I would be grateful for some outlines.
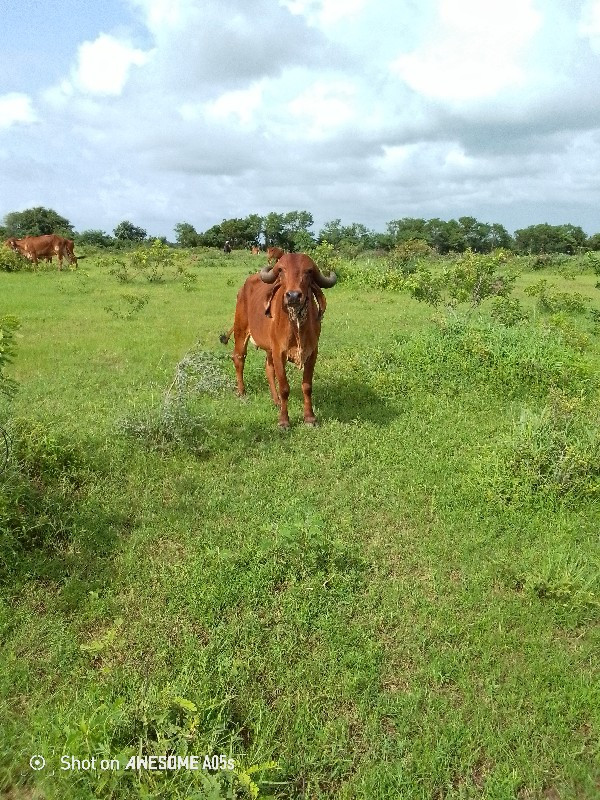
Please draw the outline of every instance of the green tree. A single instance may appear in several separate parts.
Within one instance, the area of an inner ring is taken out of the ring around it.
[[[114,244],[114,240],[110,235],[103,231],[98,229],[89,229],[75,235],[75,240],[78,244],[87,245],[92,247],[105,248],[112,246]]]
[[[388,236],[391,237],[391,242],[392,246],[403,242],[417,240],[423,240],[428,241],[427,220],[420,218],[404,218],[397,220],[393,220],[387,223],[386,227]]]
[[[266,247],[273,246],[277,246],[285,248],[289,246],[284,235],[284,215],[275,212],[271,212],[264,217],[263,224],[263,232]]]
[[[581,227],[568,224],[554,226],[547,223],[543,223],[515,231],[515,242],[518,252],[534,254],[549,253],[556,253],[575,254],[577,250],[586,246],[587,238]]]
[[[35,207],[19,212],[9,212],[4,219],[7,236],[21,238],[28,236],[37,236],[49,234],[56,234],[72,238],[74,234],[74,229],[70,222],[55,211],[44,207]]]
[[[444,221],[438,218],[434,218],[427,221],[426,226],[426,240],[428,244],[436,249],[439,253],[444,254],[451,252],[463,252],[467,249],[467,245],[464,234],[464,230],[459,223],[455,220]]]
[[[175,225],[174,230],[176,237],[176,242],[183,247],[195,247],[201,245],[201,236],[190,223],[183,222]]]
[[[138,243],[144,241],[147,237],[147,230],[136,226],[126,220],[118,224],[113,231],[115,237],[118,241],[123,243],[128,242],[133,242]]]
[[[590,249],[595,251],[600,250],[600,233],[596,233],[589,237],[585,245]]]

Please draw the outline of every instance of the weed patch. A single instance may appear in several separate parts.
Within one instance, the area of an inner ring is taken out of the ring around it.
[[[374,388],[388,398],[398,397],[404,392],[416,389],[458,392],[479,384],[487,384],[500,388],[510,397],[531,395],[544,396],[553,386],[573,392],[586,390],[594,385],[595,377],[593,365],[566,343],[561,333],[551,330],[542,330],[521,325],[509,327],[484,320],[458,316],[443,319],[438,326],[407,336],[395,337],[396,347],[371,353],[364,363],[365,370],[370,362],[373,366],[371,381]]]
[[[504,502],[519,503],[537,498],[545,502],[571,502],[600,497],[600,422],[597,417],[583,410],[581,402],[576,399],[569,399],[559,392],[552,392],[548,403],[539,411],[524,410],[510,434],[500,446],[491,485],[492,494]]]
[[[187,353],[177,365],[173,381],[165,393],[162,403],[156,409],[149,409],[121,420],[118,427],[120,433],[140,440],[152,449],[163,451],[179,446],[196,455],[206,454],[211,436],[206,416],[198,404],[203,395],[215,395],[232,388],[231,377],[225,373],[225,362],[229,360],[227,356],[195,348]]]

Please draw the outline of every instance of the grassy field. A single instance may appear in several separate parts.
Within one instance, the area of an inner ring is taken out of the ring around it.
[[[247,254],[186,256],[177,280],[120,282],[107,263],[92,256],[75,271],[0,273],[0,309],[21,319],[16,358],[8,371],[20,388],[3,418],[12,440],[12,459],[0,477],[0,643],[0,798],[32,800],[104,798],[329,798],[373,800],[592,800],[600,797],[600,504],[599,340],[591,311],[600,307],[592,269],[523,271],[514,290],[532,314],[531,322],[509,328],[491,321],[487,310],[437,326],[431,308],[397,292],[365,288],[351,268],[328,296],[313,393],[319,428],[303,427],[299,372],[289,366],[291,430],[282,434],[269,396],[262,353],[248,352],[246,400],[234,396],[234,368],[217,336],[231,324],[237,288],[259,261]],[[551,316],[522,291],[541,278],[590,298],[583,313]],[[199,755],[201,769],[122,769],[132,756]],[[96,761],[66,770],[63,756]],[[234,759],[234,769],[217,769],[219,755]],[[29,767],[34,753],[47,761],[44,770]]]

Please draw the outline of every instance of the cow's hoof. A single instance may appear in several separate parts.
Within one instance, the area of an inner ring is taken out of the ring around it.
[[[305,425],[312,427],[316,427],[318,426],[318,422],[316,418],[309,418],[304,420]]]
[[[278,425],[278,429],[285,432],[289,431],[290,427],[290,423],[288,422],[279,422]]]

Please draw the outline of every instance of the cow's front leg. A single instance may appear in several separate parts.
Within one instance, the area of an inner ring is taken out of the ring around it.
[[[272,399],[275,405],[279,405],[280,402],[275,383],[275,372],[272,354],[268,351],[266,356],[265,371],[268,382]]]
[[[278,423],[280,427],[285,429],[289,428],[288,403],[288,399],[290,390],[285,368],[285,359],[282,353],[273,353],[272,357],[276,379],[279,387],[280,407]]]
[[[312,386],[314,369],[317,357],[317,350],[315,350],[307,360],[304,367],[302,384],[302,388],[304,403],[304,422],[308,425],[314,426],[317,422],[312,405]]]

